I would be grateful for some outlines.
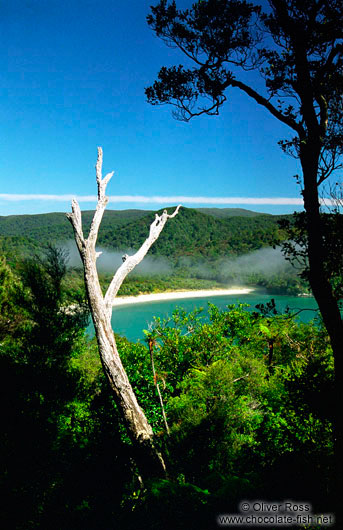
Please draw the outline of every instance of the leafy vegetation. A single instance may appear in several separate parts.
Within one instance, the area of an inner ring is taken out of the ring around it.
[[[226,255],[237,255],[279,242],[284,238],[277,224],[278,217],[267,216],[247,217],[216,218],[187,208],[182,208],[172,227],[167,226],[156,243],[151,250],[151,254],[171,257],[175,259],[186,256],[199,256],[214,257]],[[146,237],[148,228],[154,215],[140,218],[133,223],[129,223],[120,230],[104,229],[100,235],[99,244],[115,249],[132,248],[137,249]]]
[[[265,216],[266,214],[249,210],[242,208],[196,208],[196,211],[215,217],[221,218],[236,217],[236,216],[241,217],[253,217],[263,215]]]
[[[253,252],[284,242],[287,232],[286,228],[292,216],[253,215],[253,212],[237,209],[192,209],[182,208],[172,227],[167,226],[159,239],[151,249],[151,266],[144,275],[136,271],[126,280],[120,291],[122,295],[156,292],[167,290],[224,287],[231,285],[256,285],[275,292],[294,294],[307,291],[307,284],[305,280],[300,280],[295,270],[282,264],[281,269],[273,273],[268,270],[270,264],[275,258],[264,258],[264,265],[256,262]],[[0,218],[0,249],[14,268],[21,257],[28,257],[38,253],[52,242],[68,243],[72,236],[71,228],[64,214],[55,213],[29,216],[12,216]],[[99,246],[108,251],[116,251],[115,260],[122,253],[138,248],[146,237],[152,214],[137,210],[109,211],[105,213],[99,237]],[[241,255],[251,255],[250,265],[243,267],[230,261]],[[82,288],[82,274],[74,269],[68,275],[69,280]],[[109,274],[100,268],[102,285],[108,282]],[[83,212],[85,224],[89,225],[92,212]],[[280,228],[279,223],[282,219],[285,228]]]
[[[137,396],[166,455],[169,473],[168,480],[153,481],[141,487],[132,464],[132,448],[121,423],[101,367],[95,342],[85,337],[83,330],[87,314],[80,291],[64,279],[67,273],[64,253],[51,247],[43,258],[25,261],[14,273],[3,258],[0,263],[1,369],[7,385],[2,434],[3,499],[5,506],[6,527],[20,530],[30,528],[74,528],[105,529],[117,527],[127,530],[135,528],[216,528],[216,516],[221,513],[236,512],[242,498],[286,499],[304,500],[304,492],[317,511],[329,511],[332,465],[333,356],[327,335],[320,323],[300,324],[289,315],[275,314],[272,304],[247,311],[245,306],[233,305],[223,312],[210,304],[208,320],[198,311],[189,314],[179,309],[167,320],[156,319],[153,328],[146,332],[147,345],[117,337],[118,349]],[[169,429],[168,435],[157,390],[158,383]]]
[[[335,297],[338,301],[343,298],[343,217],[338,209],[328,214],[322,214],[322,219],[323,241],[325,252],[324,266],[325,270],[325,274],[329,281]],[[285,229],[289,236],[289,238],[283,242],[283,248],[288,260],[294,265],[301,264],[301,277],[308,280],[310,276],[310,270],[308,260],[308,232],[306,228],[306,219],[303,213],[295,213],[291,219],[283,219],[280,224]]]
[[[172,228],[168,226],[152,249],[153,254],[176,258],[182,256],[209,256],[236,255],[282,241],[284,236],[277,223],[279,216],[264,215],[246,216],[227,216],[214,209],[209,209],[210,216],[194,209],[182,208]],[[15,245],[16,239],[19,246],[25,238],[41,246],[48,244],[70,240],[73,236],[71,227],[63,213],[0,217],[0,234],[5,245]],[[107,248],[123,250],[138,247],[145,238],[154,213],[141,210],[112,211],[105,211],[104,217],[99,234],[99,245]],[[85,226],[89,228],[92,212],[84,211],[83,216]]]
[[[41,214],[0,216],[0,231],[3,236],[20,236],[30,238],[43,244],[47,242],[53,242],[67,240],[72,238],[72,228],[64,213],[56,212],[55,213]],[[113,211],[109,210],[105,212],[102,224],[103,228],[109,227],[115,229],[147,214],[147,211],[139,210],[133,210]],[[89,228],[94,212],[92,211],[85,211],[82,213],[85,226]]]

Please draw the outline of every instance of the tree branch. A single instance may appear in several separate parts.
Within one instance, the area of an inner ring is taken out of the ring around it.
[[[67,213],[66,215],[68,219],[71,223],[74,231],[76,243],[81,254],[85,246],[85,241],[82,228],[82,221],[80,208],[78,202],[74,198],[72,201],[72,213]]]
[[[84,274],[87,296],[93,321],[102,364],[114,394],[115,400],[136,451],[136,461],[142,475],[148,477],[165,477],[166,470],[162,455],[155,446],[153,430],[138,402],[121,361],[116,344],[115,338],[111,323],[112,303],[111,296],[115,295],[127,273],[137,264],[141,261],[162,230],[168,218],[174,217],[178,213],[179,207],[170,216],[165,210],[161,216],[157,215],[150,228],[149,237],[137,253],[120,267],[111,283],[105,299],[100,285],[96,262],[99,253],[94,250],[100,224],[108,199],[105,194],[106,187],[113,173],[109,173],[102,179],[102,150],[99,146],[96,167],[96,177],[98,188],[98,199],[88,238],[85,241],[82,230],[82,220],[80,208],[76,200],[72,200],[72,212],[67,216],[73,227],[77,244],[84,268]]]
[[[72,201],[72,213],[68,213],[66,214],[73,227],[78,248],[81,254],[83,248],[91,246],[95,249],[95,246],[101,221],[109,198],[105,196],[106,187],[114,172],[108,173],[102,180],[102,163],[103,155],[102,148],[98,146],[98,156],[96,166],[96,178],[98,190],[98,199],[96,209],[92,221],[89,234],[85,241],[82,228],[82,220],[80,208],[78,203],[75,198]]]
[[[94,247],[95,247],[99,229],[106,206],[108,202],[108,198],[105,194],[107,185],[109,181],[113,176],[114,172],[108,173],[102,180],[102,165],[103,155],[102,148],[98,146],[98,156],[96,166],[96,178],[98,190],[98,200],[95,212],[93,218],[87,242]]]
[[[301,136],[305,133],[302,126],[290,117],[286,116],[281,112],[269,101],[249,86],[242,82],[235,79],[231,79],[228,85],[239,88],[252,98],[259,104],[263,106],[275,117],[280,121],[284,123],[290,127],[294,130]]]
[[[337,43],[337,44],[332,46],[332,47],[325,63],[321,69],[320,70],[320,74],[321,78],[326,74],[331,71],[334,66],[334,60],[336,56],[342,53],[343,53],[343,44],[341,43]]]
[[[215,98],[215,102],[212,106],[204,108],[199,108],[199,112],[192,112],[180,99],[177,104],[171,104],[179,109],[180,113],[173,111],[173,116],[181,121],[188,122],[194,117],[200,116],[204,114],[211,116],[219,115],[219,108],[226,100],[226,95],[222,95],[219,97]]]
[[[126,277],[143,259],[152,245],[158,238],[164,227],[168,219],[175,217],[179,211],[181,205],[179,205],[172,214],[168,214],[165,209],[161,216],[155,213],[155,220],[151,223],[148,237],[137,252],[133,256],[128,256],[116,272],[109,286],[104,298],[106,309],[110,315],[111,314],[113,301],[121,285]]]
[[[102,148],[98,146],[98,156],[96,166],[96,178],[98,189],[98,200],[91,226],[88,238],[84,239],[82,228],[82,220],[80,207],[76,199],[72,199],[72,213],[66,214],[73,227],[76,241],[79,251],[83,260],[85,260],[85,251],[89,252],[91,248],[95,251],[95,246],[101,221],[109,198],[105,196],[106,186],[113,175],[113,171],[102,178],[102,161],[103,155]],[[152,245],[158,238],[164,227],[168,219],[175,217],[178,213],[181,206],[179,204],[172,214],[168,214],[166,209],[161,215],[155,214],[155,220],[151,223],[148,237],[137,252],[132,256],[127,256],[122,264],[116,272],[112,280],[104,297],[105,308],[108,314],[111,315],[113,301],[121,285],[126,277],[143,259]],[[93,255],[97,258],[101,254],[95,252]]]

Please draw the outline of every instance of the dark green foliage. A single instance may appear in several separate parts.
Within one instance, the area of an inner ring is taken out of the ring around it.
[[[182,208],[172,227],[167,225],[158,240],[151,249],[152,254],[176,258],[182,256],[202,256],[211,257],[242,254],[281,241],[283,236],[277,224],[278,216],[270,216],[216,218],[196,211],[192,209]],[[154,216],[148,216],[128,224],[119,231],[104,231],[99,240],[99,244],[104,244],[113,248],[138,248],[147,236],[149,226]]]
[[[0,286],[0,304],[6,316],[15,326],[4,330],[0,347],[3,382],[1,401],[3,406],[1,444],[1,495],[5,508],[2,514],[4,527],[25,530],[29,528],[84,528],[88,521],[93,528],[108,528],[108,521],[112,516],[112,502],[120,502],[126,481],[118,481],[108,489],[114,475],[121,475],[130,481],[129,455],[120,438],[119,429],[113,427],[118,420],[99,363],[94,363],[95,349],[83,339],[83,328],[88,320],[88,314],[81,301],[63,285],[66,266],[64,253],[51,247],[46,256],[25,262],[21,270],[21,278],[16,278],[1,261]],[[95,512],[97,521],[91,521]]]
[[[343,216],[337,208],[337,211],[329,214],[322,214],[323,245],[325,252],[324,266],[326,275],[332,286],[335,297],[339,300],[343,298]],[[301,266],[301,277],[308,280],[310,272],[307,256],[308,254],[308,231],[305,213],[295,213],[291,219],[283,219],[279,221],[280,227],[288,234],[288,238],[282,245],[285,254],[288,260],[295,265]]]
[[[298,271],[283,267],[283,271],[272,276],[269,271],[254,270],[254,260],[253,255],[248,269],[243,270],[228,261],[238,256],[248,254],[257,250],[281,244],[286,236],[286,230],[279,227],[278,221],[290,222],[290,216],[268,216],[264,214],[246,216],[235,216],[230,213],[232,209],[202,209],[211,215],[192,209],[182,208],[172,228],[167,225],[161,236],[151,249],[151,270],[162,272],[149,273],[149,264],[144,276],[134,272],[127,278],[120,290],[121,295],[146,293],[182,289],[202,289],[241,284],[259,286],[281,293],[296,294],[307,290],[306,282],[298,279]],[[21,216],[11,216],[3,223],[3,233],[17,233],[20,228],[31,237],[3,235],[0,239],[0,245],[11,266],[15,268],[21,257],[27,257],[41,250],[53,239],[66,240],[69,236],[61,227],[65,220],[58,214],[44,214],[44,216],[30,216],[27,225],[23,228]],[[124,252],[139,248],[146,237],[153,217],[146,212],[133,210],[121,212],[109,211],[102,224],[98,245],[106,249]],[[68,271],[68,280],[79,292],[84,292],[82,271],[74,269]],[[111,279],[110,274],[102,270],[100,261],[101,282],[104,288]],[[85,220],[90,220],[90,212],[84,212]],[[46,222],[46,226],[42,224],[42,218]],[[158,261],[160,257],[168,261]],[[63,226],[69,230],[68,224]]]
[[[152,254],[176,258],[180,256],[212,256],[235,255],[254,250],[283,240],[283,234],[280,230],[277,223],[279,216],[266,215],[262,214],[250,217],[244,216],[224,216],[220,213],[212,214],[211,208],[208,215],[194,209],[182,208],[171,228],[167,226],[156,243],[151,250]],[[37,215],[0,217],[0,231],[3,241],[4,252],[10,252],[16,245],[21,248],[26,244],[24,238],[28,238],[27,245],[37,244],[43,246],[49,243],[71,240],[73,236],[71,227],[63,213]],[[99,234],[98,245],[113,249],[123,249],[138,248],[147,237],[149,226],[154,217],[153,213],[138,210],[114,211],[109,210],[105,212]],[[83,215],[85,226],[89,226],[92,212],[85,211]]]
[[[276,315],[273,303],[249,312],[243,306],[230,306],[226,312],[210,305],[208,321],[199,311],[188,314],[179,308],[168,320],[157,320],[145,336],[151,341],[156,373],[154,378],[149,349],[143,344],[133,344],[118,336],[118,349],[139,401],[153,427],[168,464],[170,478],[140,487],[131,464],[131,447],[120,420],[100,363],[95,342],[85,338],[82,329],[85,316],[77,287],[70,289],[65,282],[66,267],[63,253],[51,248],[46,256],[25,263],[18,279],[2,259],[0,271],[0,304],[6,317],[13,317],[14,327],[4,329],[0,347],[2,372],[8,387],[2,401],[6,406],[2,422],[2,467],[3,471],[2,497],[5,502],[6,527],[21,530],[32,528],[71,529],[146,528],[215,528],[218,513],[236,512],[242,498],[306,498],[324,511],[331,476],[332,438],[331,432],[333,360],[327,335],[317,324],[297,324],[289,315]],[[171,432],[167,435],[156,385],[158,382]],[[66,311],[66,305],[76,304],[74,311]]]
[[[248,269],[244,270],[227,261],[242,255],[247,255],[257,250],[281,244],[286,236],[286,230],[279,228],[278,220],[284,220],[285,224],[292,216],[275,216],[262,214],[254,216],[237,216],[226,214],[232,209],[208,209],[209,215],[194,209],[182,208],[172,227],[166,226],[159,239],[151,248],[150,266],[148,261],[145,275],[133,272],[126,280],[120,291],[120,295],[156,292],[176,289],[199,289],[241,284],[258,286],[284,293],[296,293],[306,291],[306,282],[298,279],[297,272],[280,264],[284,271],[271,277],[270,272],[261,270],[261,256],[259,270],[255,271],[253,255]],[[0,239],[0,245],[10,264],[14,267],[22,257],[27,257],[46,247],[53,239],[66,240],[71,238],[65,230],[70,228],[63,217],[58,214],[44,214],[44,216],[30,216],[26,224],[26,216],[9,216],[3,224],[3,233],[18,233],[19,229],[30,237],[3,235]],[[121,212],[109,211],[109,215],[105,215],[99,235],[99,246],[107,249],[130,253],[132,248],[138,249],[147,236],[153,215],[146,212],[133,210]],[[69,270],[68,281],[83,292],[82,271]],[[99,263],[102,286],[107,285],[110,280],[110,274],[101,269],[101,259]],[[85,221],[90,222],[90,212],[84,212]],[[117,254],[112,260],[118,261]],[[264,260],[268,266],[268,258]]]
[[[210,321],[205,321],[199,313],[187,314],[181,310],[175,311],[172,318],[163,321],[156,319],[154,328],[147,332],[147,337],[154,342],[154,360],[156,372],[166,409],[171,435],[166,436],[148,352],[143,346],[120,342],[120,349],[135,390],[141,392],[140,397],[160,440],[164,442],[170,474],[179,478],[177,482],[191,488],[193,483],[201,490],[193,490],[194,496],[188,497],[190,490],[179,488],[175,482],[151,485],[141,498],[135,498],[134,522],[127,516],[128,529],[149,512],[150,518],[146,524],[158,528],[163,512],[168,513],[173,503],[183,505],[178,496],[182,491],[189,504],[193,523],[182,523],[178,510],[169,518],[172,522],[170,528],[215,528],[214,520],[218,513],[237,512],[238,503],[244,498],[306,498],[317,506],[328,507],[327,493],[332,474],[332,451],[333,359],[327,336],[317,324],[298,324],[288,315],[280,315],[261,307],[261,311],[247,312],[244,307],[231,306],[228,311],[220,311],[214,306],[210,306]]]
[[[37,253],[41,250],[41,244],[38,242],[26,237],[18,235],[11,236],[5,235],[0,235],[0,250],[1,254],[5,256],[9,264],[14,267],[23,259],[31,256]]]
[[[45,260],[27,262],[23,265],[22,282],[13,283],[12,304],[21,314],[20,326],[15,331],[13,339],[9,337],[1,344],[1,370],[7,386],[6,400],[7,404],[3,425],[5,450],[3,454],[5,467],[5,474],[8,478],[5,483],[6,497],[13,501],[6,506],[14,508],[15,502],[22,507],[21,511],[16,511],[13,516],[25,519],[36,510],[38,502],[43,502],[42,487],[48,490],[51,486],[50,472],[54,473],[49,464],[49,456],[56,434],[55,417],[60,411],[64,401],[71,397],[75,380],[67,368],[68,358],[74,345],[80,336],[80,326],[85,323],[87,317],[82,309],[76,308],[74,313],[70,318],[61,306],[63,299],[62,280],[65,270],[63,255],[57,250],[51,248]]]
[[[304,279],[302,279],[293,269],[293,273],[289,272],[281,272],[278,274],[268,275],[258,274],[254,275],[254,274],[249,275],[245,281],[245,285],[252,285],[262,287],[272,294],[286,294],[292,295],[307,294],[309,290],[308,282]]]
[[[251,217],[263,215],[270,215],[261,212],[257,212],[241,208],[196,208],[196,211],[209,215],[220,218],[237,217]]]
[[[124,511],[119,520],[120,530],[135,530],[138,526],[141,530],[180,529],[189,529],[210,530],[213,525],[213,515],[209,509],[208,505],[209,497],[209,492],[198,487],[192,484],[168,480],[161,480],[149,483],[146,489],[140,498],[138,498],[134,509],[130,506]]]
[[[12,336],[16,331],[22,319],[21,314],[15,302],[15,297],[19,287],[19,282],[18,280],[4,258],[0,256],[0,341],[6,340],[6,338]]]
[[[0,234],[3,236],[18,236],[30,238],[43,244],[73,239],[73,233],[72,228],[64,213],[56,212],[56,213],[25,215],[0,216]],[[143,210],[129,210],[117,211],[107,210],[104,215],[102,223],[102,229],[106,229],[110,227],[114,230],[119,227],[128,223],[134,219],[137,219],[149,213]],[[94,211],[83,211],[82,215],[85,228],[85,232],[87,232],[94,214]]]
[[[146,277],[136,276],[129,276],[125,281],[121,287],[118,294],[120,296],[134,296],[143,293],[154,293],[167,291],[186,290],[194,290],[211,289],[223,287],[223,285],[216,280],[179,276],[176,274],[169,276],[150,276]]]

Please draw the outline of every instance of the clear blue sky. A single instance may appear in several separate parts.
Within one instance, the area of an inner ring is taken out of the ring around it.
[[[187,124],[174,120],[169,106],[153,107],[146,102],[144,88],[153,83],[161,66],[183,62],[182,56],[155,37],[145,21],[153,0],[15,0],[0,0],[0,128],[0,215],[70,211],[70,199],[62,196],[94,196],[96,192],[94,168],[98,146],[102,146],[104,153],[104,172],[116,172],[107,190],[109,196],[129,196],[126,202],[111,200],[108,209],[134,208],[155,209],[176,203],[176,196],[184,196],[184,206],[214,206],[217,198],[223,199],[219,207],[241,207],[273,213],[286,213],[302,207],[292,205],[292,198],[300,199],[300,191],[292,176],[299,171],[296,162],[283,154],[277,144],[279,139],[288,135],[288,129],[236,90],[232,92],[219,117],[200,117]],[[282,199],[291,204],[258,204],[257,198]],[[80,199],[81,209],[91,209],[95,203]],[[192,1],[178,0],[178,6],[189,6]],[[147,202],[137,201],[134,196],[144,196]],[[230,198],[245,198],[236,205]],[[37,199],[34,195],[49,195],[54,197]]]

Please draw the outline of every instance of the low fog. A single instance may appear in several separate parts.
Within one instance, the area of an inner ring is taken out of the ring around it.
[[[193,273],[202,278],[212,278],[215,276],[222,281],[229,281],[233,280],[238,283],[243,282],[246,276],[256,274],[270,277],[278,274],[282,274],[292,269],[291,265],[284,257],[280,247],[275,249],[268,247],[251,252],[238,257],[224,257],[209,261],[204,259],[194,261],[190,258],[186,257],[179,260],[179,265],[186,268],[190,267]]]
[[[237,275],[243,275],[255,273],[264,274],[270,276],[290,270],[292,267],[288,261],[284,257],[280,247],[274,249],[270,247],[264,248],[242,256],[224,261],[224,271]]]
[[[122,257],[124,254],[133,255],[136,250],[129,249],[114,251],[100,247],[96,247],[97,252],[103,253],[97,258],[97,268],[100,273],[106,273],[113,274],[119,267],[122,263]],[[172,272],[173,268],[167,258],[151,256],[147,255],[141,263],[135,268],[133,272],[140,276],[155,275],[167,275]],[[75,242],[71,240],[61,247],[66,250],[69,256],[68,265],[71,267],[82,267],[81,259],[78,251]]]
[[[177,260],[176,269],[173,262],[165,257],[159,257],[147,255],[141,263],[134,270],[132,274],[143,276],[168,275],[174,271],[182,273],[186,269],[190,270],[192,276],[230,282],[243,283],[245,278],[253,274],[257,274],[269,277],[289,271],[293,268],[282,254],[280,247],[275,249],[268,247],[237,257],[230,258],[226,257],[215,259],[182,257]],[[97,251],[102,252],[97,261],[98,272],[113,274],[122,263],[122,255],[127,254],[132,255],[135,251],[131,249],[127,249],[119,251],[112,251],[97,246]],[[71,240],[62,246],[69,254],[68,265],[72,267],[82,267],[81,260],[74,241]]]

